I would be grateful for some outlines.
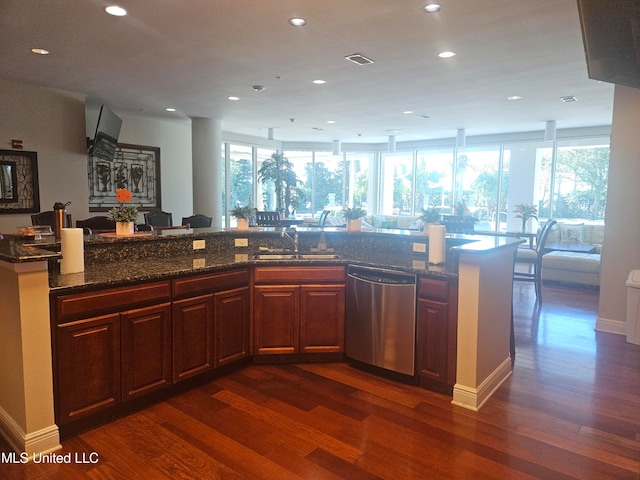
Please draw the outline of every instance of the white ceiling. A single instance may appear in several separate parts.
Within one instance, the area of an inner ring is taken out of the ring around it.
[[[421,12],[428,0],[117,0],[130,14],[121,18],[107,15],[103,9],[108,3],[101,0],[2,0],[0,7],[0,77],[84,93],[90,102],[105,103],[115,111],[174,118],[205,117],[221,119],[224,131],[266,138],[270,126],[276,140],[314,142],[384,142],[391,132],[401,141],[455,137],[457,128],[465,128],[468,136],[508,132],[543,131],[546,120],[556,120],[558,129],[610,125],[614,86],[588,79],[576,0],[441,0],[442,11],[434,15]],[[343,58],[358,52],[376,61],[373,65],[359,66]],[[308,21],[305,27],[290,27],[288,19],[299,15]],[[28,50],[33,47],[47,48],[52,54],[39,57]],[[436,57],[443,49],[458,52],[451,60]],[[579,101],[564,104],[559,97],[574,95]],[[314,78],[328,81],[324,86],[310,83]],[[509,95],[522,95],[521,101],[507,101]],[[264,92],[254,92],[252,85],[264,85]],[[164,112],[165,107],[175,107],[177,113]],[[240,101],[228,101],[230,94],[240,97]]]

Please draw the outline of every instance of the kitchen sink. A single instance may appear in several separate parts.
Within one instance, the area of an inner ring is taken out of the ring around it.
[[[316,260],[331,259],[340,259],[341,255],[328,253],[326,254],[315,253],[309,254],[272,254],[266,253],[264,254],[259,254],[254,256],[254,260],[311,260],[318,259]]]

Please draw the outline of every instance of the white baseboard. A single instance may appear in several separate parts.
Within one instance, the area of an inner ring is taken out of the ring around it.
[[[0,407],[0,433],[15,452],[22,453],[26,453],[30,456],[40,453],[44,454],[56,451],[62,448],[60,442],[58,425],[54,424],[50,426],[31,433],[26,433],[5,410]]]
[[[478,388],[474,388],[458,384],[455,384],[453,390],[453,397],[452,404],[474,411],[478,411],[500,386],[512,373],[512,363],[510,357],[503,361],[503,363],[482,382]]]
[[[617,334],[626,336],[626,321],[622,322],[618,320],[608,319],[599,316],[597,317],[595,331]]]

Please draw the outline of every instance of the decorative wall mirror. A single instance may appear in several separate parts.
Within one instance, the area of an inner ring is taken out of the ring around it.
[[[0,161],[0,202],[17,202],[17,166],[15,162],[2,160],[4,161]]]
[[[40,209],[37,162],[37,152],[6,150],[0,150],[0,214],[19,213],[38,213]]]

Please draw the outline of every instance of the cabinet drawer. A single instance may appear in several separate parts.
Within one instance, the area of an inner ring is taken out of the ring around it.
[[[448,282],[445,280],[437,280],[439,279],[421,277],[419,278],[418,291],[418,295],[421,297],[436,299],[441,300],[446,302],[448,300],[449,288]]]
[[[285,266],[281,267],[254,267],[254,283],[320,283],[333,282],[342,283],[346,281],[345,268],[342,266],[321,267],[321,266]]]
[[[201,275],[176,279],[172,280],[172,293],[174,297],[179,297],[204,293],[209,293],[239,286],[247,286],[249,277],[247,268],[242,270],[238,270],[226,272]]]
[[[102,313],[120,311],[147,304],[164,302],[170,300],[170,286],[168,281],[99,290],[84,293],[58,296],[56,302],[56,311],[58,323],[81,317],[87,317],[100,312]]]

